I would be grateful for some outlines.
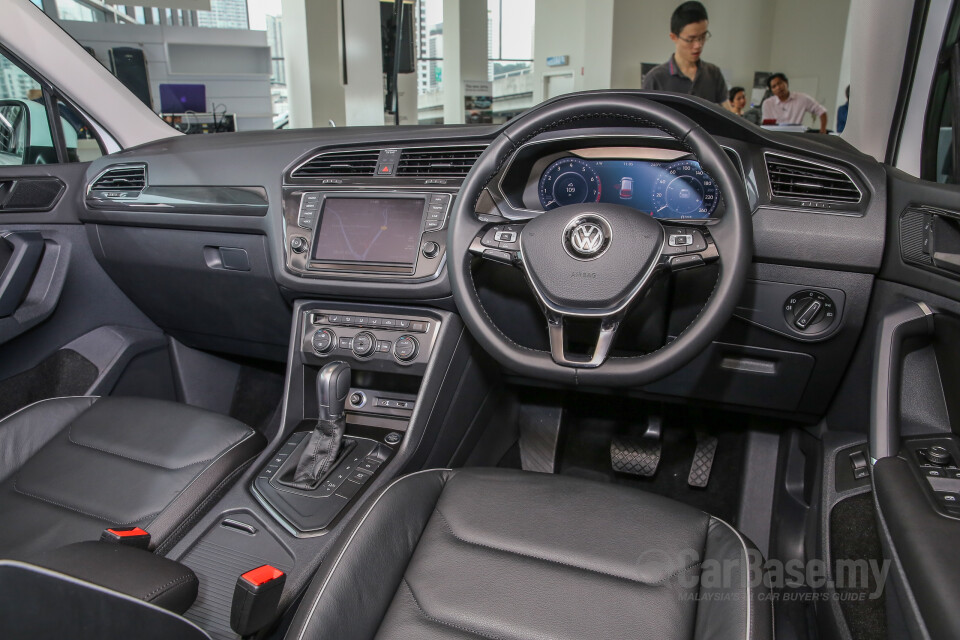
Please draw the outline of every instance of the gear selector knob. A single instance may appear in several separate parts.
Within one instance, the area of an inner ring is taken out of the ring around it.
[[[340,420],[344,415],[346,399],[349,393],[351,382],[351,367],[344,361],[335,361],[327,364],[320,371],[317,378],[317,394],[319,409],[319,420]]]

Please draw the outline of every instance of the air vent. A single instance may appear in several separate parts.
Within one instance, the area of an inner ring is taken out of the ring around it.
[[[845,203],[858,203],[861,199],[861,193],[851,178],[842,171],[812,162],[771,154],[767,154],[765,158],[773,196],[811,201]]]
[[[94,182],[91,186],[90,191],[103,197],[114,198],[136,198],[146,186],[146,167],[142,165],[131,165],[129,166],[120,166],[106,170]]]
[[[296,178],[347,177],[373,176],[375,174],[380,150],[351,150],[349,151],[334,151],[322,153],[312,158],[292,172],[291,177]]]
[[[467,146],[456,146],[403,149],[397,171],[397,176],[444,177],[450,177],[461,178],[465,176],[485,149],[486,145],[471,145]]]

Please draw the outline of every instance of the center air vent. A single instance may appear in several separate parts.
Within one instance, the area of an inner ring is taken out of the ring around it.
[[[397,170],[397,176],[428,177],[449,177],[460,178],[465,177],[478,158],[486,148],[486,145],[467,145],[463,146],[453,146],[403,149]]]
[[[362,150],[334,151],[318,154],[292,172],[291,177],[296,178],[347,177],[374,176],[380,151],[375,149],[373,150]]]
[[[103,172],[93,183],[90,188],[90,192],[104,198],[137,198],[146,186],[146,165],[125,165],[111,168]]]
[[[765,158],[773,196],[809,201],[845,203],[859,203],[862,195],[855,183],[845,172],[816,163],[767,153]]]

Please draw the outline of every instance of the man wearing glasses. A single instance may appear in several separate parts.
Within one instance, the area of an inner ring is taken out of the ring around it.
[[[705,7],[699,1],[688,1],[678,6],[672,15],[670,39],[675,43],[675,51],[669,60],[648,72],[643,81],[642,88],[646,90],[667,91],[694,95],[724,105],[728,100],[727,86],[721,70],[715,65],[701,60],[703,49],[711,34],[708,30],[708,16]]]

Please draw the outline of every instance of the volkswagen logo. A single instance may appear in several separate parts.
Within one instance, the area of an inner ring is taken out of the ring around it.
[[[608,247],[611,239],[611,232],[609,224],[601,217],[597,215],[588,215],[575,217],[565,228],[563,241],[565,249],[570,256],[580,260],[590,260],[600,256]]]

